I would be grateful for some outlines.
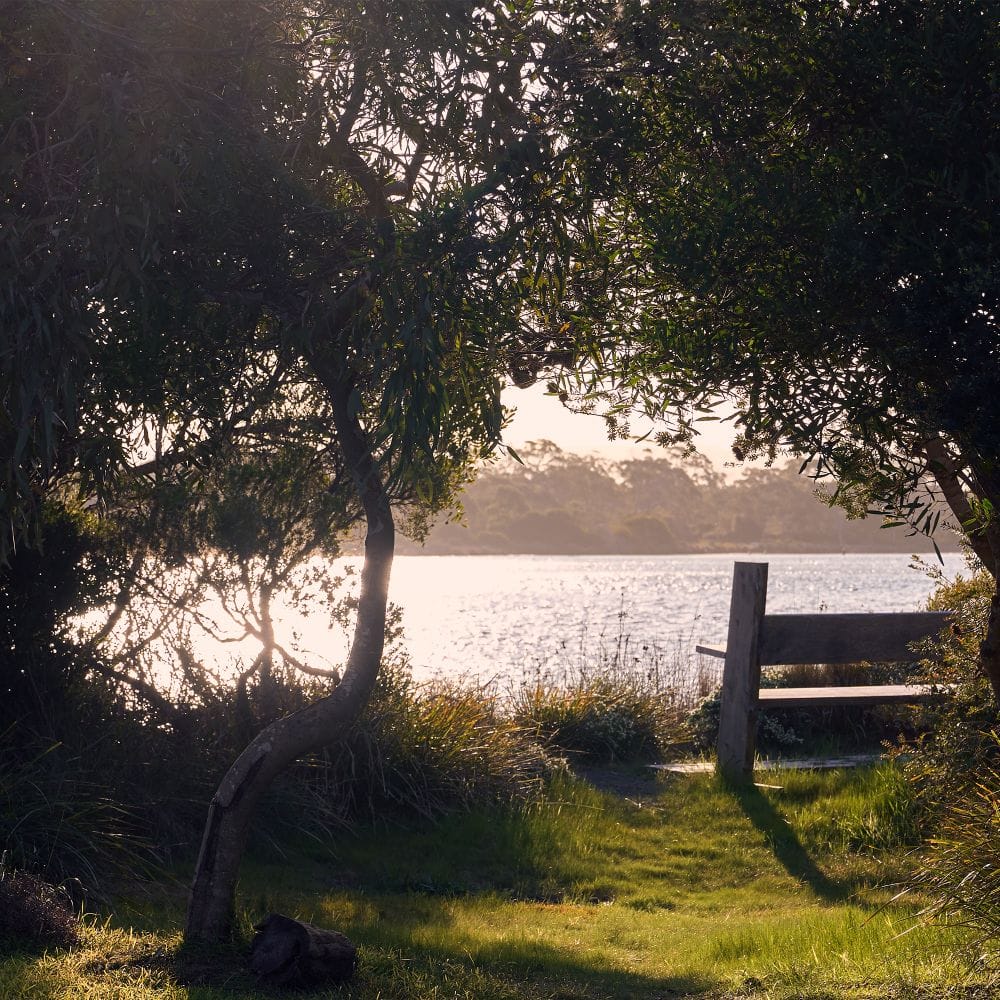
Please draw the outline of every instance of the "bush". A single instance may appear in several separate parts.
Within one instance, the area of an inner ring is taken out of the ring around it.
[[[985,773],[1000,766],[1000,749],[993,735],[998,719],[996,703],[988,682],[978,669],[978,649],[985,632],[993,582],[987,573],[977,573],[949,582],[942,578],[928,605],[931,610],[954,610],[953,626],[941,639],[928,642],[925,680],[953,685],[953,695],[926,709],[929,720],[928,732],[921,738],[905,742],[900,749],[908,775],[920,792],[930,827],[946,810],[951,801],[963,800]]]
[[[931,895],[933,900],[927,912],[941,917],[949,922],[969,927],[978,933],[980,941],[995,940],[1000,932],[1000,773],[992,767],[980,772],[977,781],[967,783],[962,799],[951,797],[937,812],[937,829],[930,850],[915,879],[916,885]]]
[[[611,673],[592,673],[581,671],[560,683],[537,681],[523,684],[511,694],[511,709],[515,723],[534,732],[537,738],[548,750],[589,761],[665,760],[682,737],[683,711],[663,688],[656,674],[621,669]]]
[[[985,632],[994,580],[981,571],[949,582],[942,578],[928,606],[933,610],[949,609],[955,612],[954,626],[939,640],[928,644],[928,679],[954,684],[954,694],[931,709],[933,725],[927,734],[898,748],[905,772],[918,794],[923,827],[931,842],[913,883],[933,898],[927,912],[977,930],[983,938],[995,938],[1000,929],[1000,738],[996,733],[998,718],[996,702],[989,684],[978,669],[978,649]]]

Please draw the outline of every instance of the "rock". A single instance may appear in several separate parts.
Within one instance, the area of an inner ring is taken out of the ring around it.
[[[357,961],[357,947],[344,935],[338,932],[324,929],[278,914],[271,914],[255,927],[256,933],[251,946],[250,968],[264,984],[299,987],[346,981],[353,976]]]

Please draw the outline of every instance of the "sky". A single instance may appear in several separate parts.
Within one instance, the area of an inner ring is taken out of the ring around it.
[[[587,454],[594,453],[611,460],[622,460],[639,457],[648,450],[655,454],[660,448],[652,441],[637,443],[631,440],[608,440],[603,419],[597,415],[571,413],[554,397],[546,396],[544,382],[523,390],[510,387],[503,392],[503,403],[517,411],[504,436],[505,442],[516,449],[529,440],[549,439],[565,451]],[[706,421],[700,425],[702,429],[695,445],[720,471],[735,464],[729,443],[733,435],[732,425]],[[640,434],[644,429],[636,423],[634,430]]]

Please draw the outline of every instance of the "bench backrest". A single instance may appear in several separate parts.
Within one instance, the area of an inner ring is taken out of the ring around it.
[[[949,613],[943,612],[816,614],[765,614],[762,619],[759,652],[761,665],[806,664],[843,664],[864,661],[906,661],[914,658],[908,645],[937,633],[947,624]]]
[[[721,699],[718,763],[726,771],[749,774],[752,770],[761,665],[844,663],[867,661],[900,661],[913,658],[907,645],[938,633],[948,621],[949,612],[846,614],[765,614],[768,563],[735,562]]]

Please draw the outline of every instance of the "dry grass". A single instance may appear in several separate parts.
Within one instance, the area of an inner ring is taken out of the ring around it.
[[[79,942],[77,919],[66,894],[28,873],[0,868],[0,938],[19,938],[35,946],[53,946],[67,948]]]

